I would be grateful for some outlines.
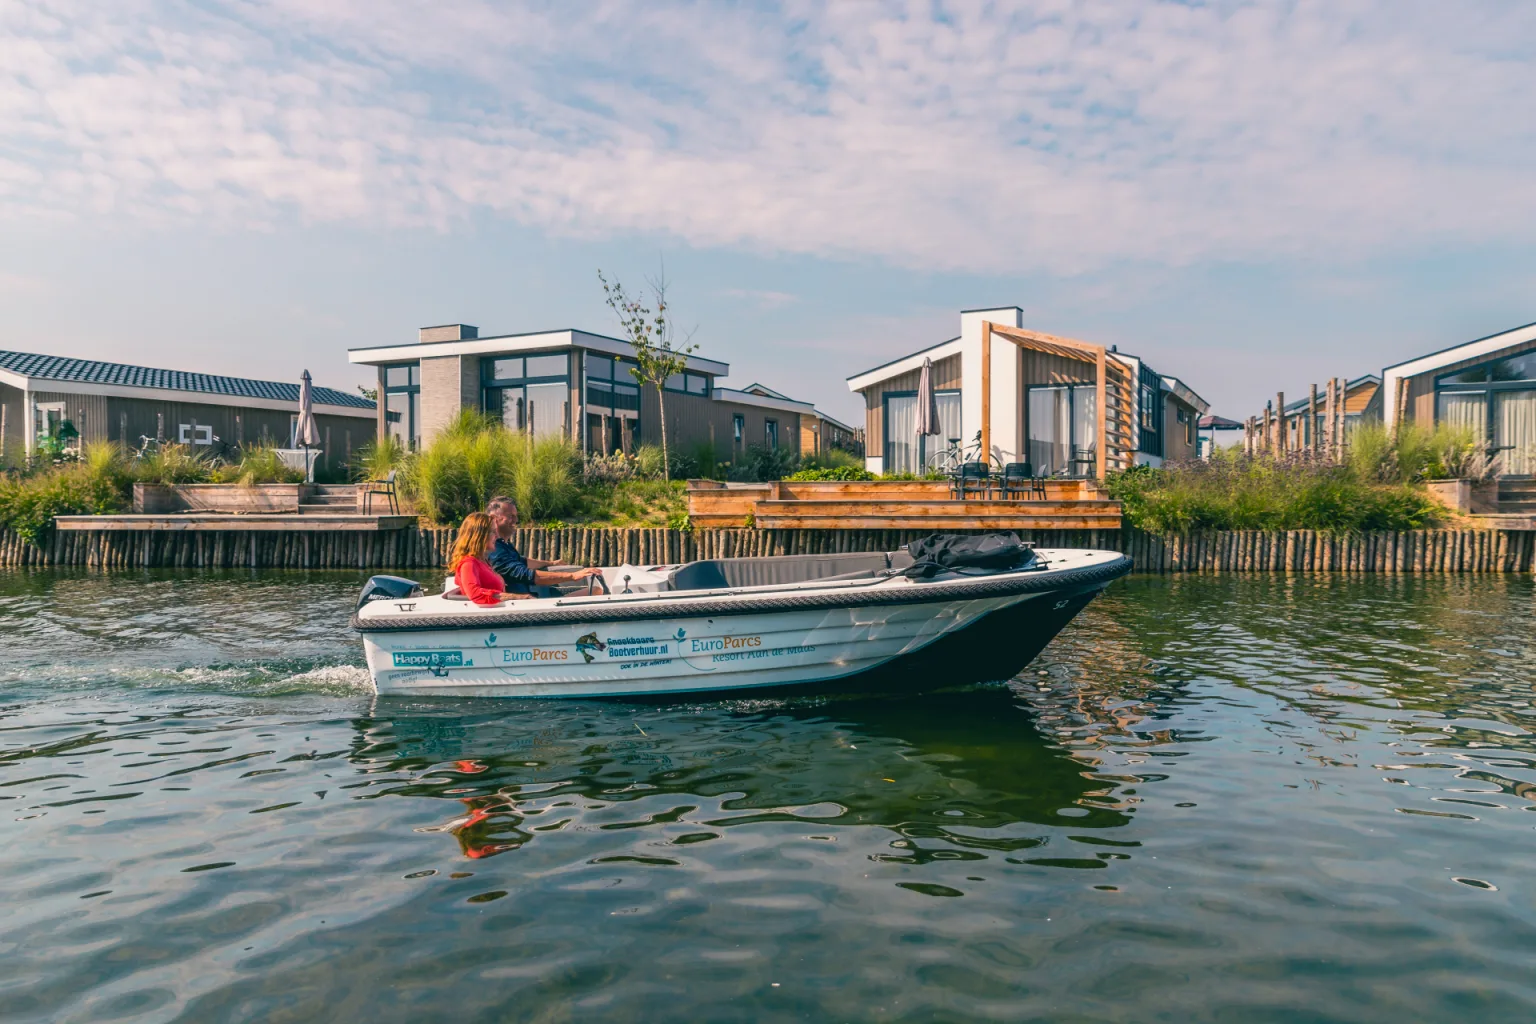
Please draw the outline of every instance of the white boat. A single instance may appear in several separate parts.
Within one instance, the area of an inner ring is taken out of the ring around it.
[[[1004,569],[946,565],[899,552],[707,560],[683,565],[605,568],[601,579],[610,593],[581,593],[480,607],[450,589],[428,597],[415,581],[375,576],[365,589],[350,623],[363,637],[369,669],[379,694],[510,697],[626,697],[897,680],[942,684],[1013,677],[1105,586],[1131,569],[1131,560],[1116,552],[1072,549],[1027,551],[1024,558]]]

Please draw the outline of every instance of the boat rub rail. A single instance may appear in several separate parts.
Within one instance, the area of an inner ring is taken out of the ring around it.
[[[723,616],[789,610],[848,608],[976,599],[1098,587],[1130,572],[1133,564],[1131,558],[1121,555],[1100,564],[1073,569],[1043,570],[927,582],[902,588],[846,587],[837,590],[753,595],[749,597],[702,596],[692,599],[647,593],[648,600],[584,603],[580,606],[486,612],[395,616],[366,618],[356,612],[349,621],[352,628],[362,633],[469,629],[579,623],[649,620],[664,617]]]

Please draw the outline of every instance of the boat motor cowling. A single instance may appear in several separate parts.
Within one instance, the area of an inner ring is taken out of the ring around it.
[[[389,575],[375,575],[365,584],[356,606],[357,611],[370,602],[381,600],[401,600],[423,596],[423,588],[419,583],[405,578]]]

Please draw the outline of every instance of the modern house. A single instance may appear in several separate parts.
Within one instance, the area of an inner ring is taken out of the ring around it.
[[[14,467],[51,442],[67,448],[79,443],[112,440],[128,448],[139,448],[146,440],[184,444],[216,454],[228,454],[233,447],[258,442],[292,448],[297,421],[298,383],[273,382],[13,351],[0,351],[0,464]],[[352,453],[375,438],[376,403],[358,395],[315,386],[313,406],[323,445],[315,468],[322,473],[340,472],[349,462]]]
[[[1398,422],[1447,423],[1470,428],[1499,454],[1503,476],[1520,477],[1536,475],[1536,323],[1474,340],[1388,367],[1381,372],[1381,416],[1389,429]]]
[[[633,452],[640,443],[661,443],[661,403],[653,386],[642,386],[633,375],[633,350],[628,341],[573,329],[482,337],[473,325],[453,324],[419,329],[417,342],[348,350],[351,363],[377,367],[380,393],[379,430],[412,447],[429,440],[466,408],[496,414],[509,429],[534,435],[565,437],[590,453]],[[665,384],[668,443],[677,450],[712,445],[718,459],[729,460],[752,445],[801,451],[803,425],[816,417],[814,407],[757,384],[737,391],[719,385],[730,365],[696,355],[687,355],[685,369]]]
[[[802,411],[800,425],[800,455],[804,458],[816,458],[830,449],[839,449],[856,456],[863,456],[861,432],[811,407],[806,411]],[[759,383],[754,382],[741,391],[803,405],[790,397]]]
[[[1101,478],[1109,471],[1197,456],[1197,423],[1209,405],[1178,378],[1162,375],[1138,357],[1102,346],[1024,329],[1019,307],[962,311],[960,335],[848,378],[849,388],[866,399],[866,468],[881,473],[920,472],[932,466],[950,445],[969,448],[977,438],[998,462],[1028,462],[1038,475]],[[924,361],[929,361],[940,426],[938,436],[916,435],[917,387]]]
[[[1362,422],[1381,419],[1381,376],[1368,374],[1343,382],[1343,424],[1346,437]],[[1310,394],[1285,404],[1285,419],[1288,436],[1287,449],[1294,450],[1310,446],[1314,436],[1321,438],[1326,436],[1324,401],[1320,398],[1315,409],[1312,432],[1307,429],[1307,409],[1312,400]]]
[[[863,430],[849,426],[829,416],[819,409],[814,411],[814,417],[809,428],[802,427],[802,457],[820,456],[833,449],[844,451],[856,457],[864,457]]]

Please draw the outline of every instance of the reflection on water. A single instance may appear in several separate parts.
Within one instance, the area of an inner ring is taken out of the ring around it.
[[[1535,1002],[1525,952],[1536,933],[1527,866],[1533,831],[1532,585],[1486,577],[1352,581],[1293,577],[1130,579],[1114,587],[1016,681],[931,694],[653,704],[375,700],[344,619],[358,580],[349,574],[69,575],[0,575],[0,863],[8,898],[0,929],[0,1017],[7,1020],[562,1019],[1527,1019]]]

